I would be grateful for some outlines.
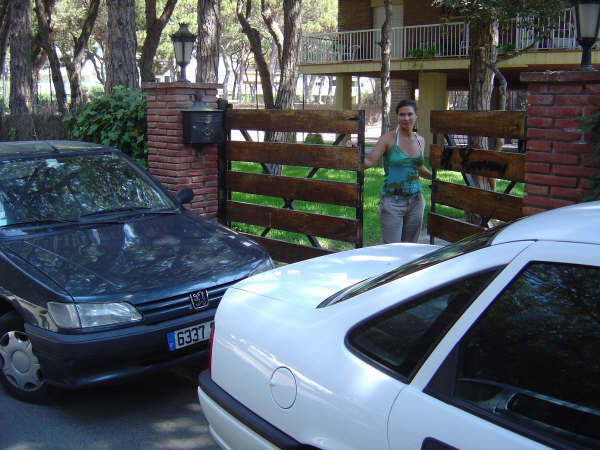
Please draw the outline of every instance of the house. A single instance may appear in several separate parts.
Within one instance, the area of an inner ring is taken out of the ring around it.
[[[460,20],[447,20],[443,18],[440,10],[431,6],[431,0],[392,0],[393,10],[391,41],[392,50],[391,75],[392,106],[404,98],[414,98],[415,89],[419,89],[419,131],[430,144],[433,139],[429,131],[429,111],[447,109],[447,94],[449,90],[468,89],[469,43],[469,26]],[[315,75],[336,75],[336,105],[338,109],[349,109],[351,105],[351,88],[352,76],[379,78],[381,65],[380,32],[385,16],[383,0],[338,0],[338,32],[303,35],[301,43],[300,73]],[[517,90],[523,88],[519,78],[521,72],[573,69],[581,62],[581,51],[576,41],[575,16],[568,8],[550,37],[536,43],[532,49],[513,58],[500,62],[498,66],[507,80],[509,89]],[[499,52],[524,49],[534,42],[531,33],[519,27],[516,20],[499,35]],[[593,62],[600,62],[600,55],[594,50]]]

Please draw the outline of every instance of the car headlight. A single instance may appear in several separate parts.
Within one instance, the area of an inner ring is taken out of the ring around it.
[[[263,261],[249,273],[249,276],[256,275],[256,274],[270,270],[273,268],[273,263],[271,257],[266,257],[268,258]]]
[[[138,312],[136,308],[127,303],[78,303],[74,304],[55,302],[48,302],[48,310],[52,318],[59,327],[64,328],[84,328],[138,321],[142,319],[142,315]]]

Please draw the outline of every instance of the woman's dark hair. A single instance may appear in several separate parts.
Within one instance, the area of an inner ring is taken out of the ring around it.
[[[407,106],[412,107],[415,112],[417,112],[417,107],[415,101],[411,99],[405,99],[403,100],[402,100],[397,104],[395,112],[398,114],[399,109]]]

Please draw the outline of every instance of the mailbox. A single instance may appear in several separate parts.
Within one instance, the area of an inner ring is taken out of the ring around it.
[[[198,145],[217,144],[225,142],[224,123],[224,110],[211,107],[203,102],[197,96],[197,99],[190,109],[182,111],[183,117],[183,138],[185,144]]]

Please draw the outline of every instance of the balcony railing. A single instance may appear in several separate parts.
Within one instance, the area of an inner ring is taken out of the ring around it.
[[[451,57],[466,57],[469,52],[469,26],[463,22],[453,22],[428,25],[408,26],[391,28],[391,59]],[[381,29],[376,29],[352,31],[324,33],[303,36],[301,43],[301,64],[323,64],[341,62],[354,62],[380,60],[381,56]],[[575,21],[570,9],[566,9],[557,26],[549,33],[549,37],[540,40],[533,47],[537,50],[562,49],[575,49],[579,48],[576,42]],[[534,40],[532,31],[520,26],[518,18],[500,31],[498,51],[522,50],[530,46]]]

